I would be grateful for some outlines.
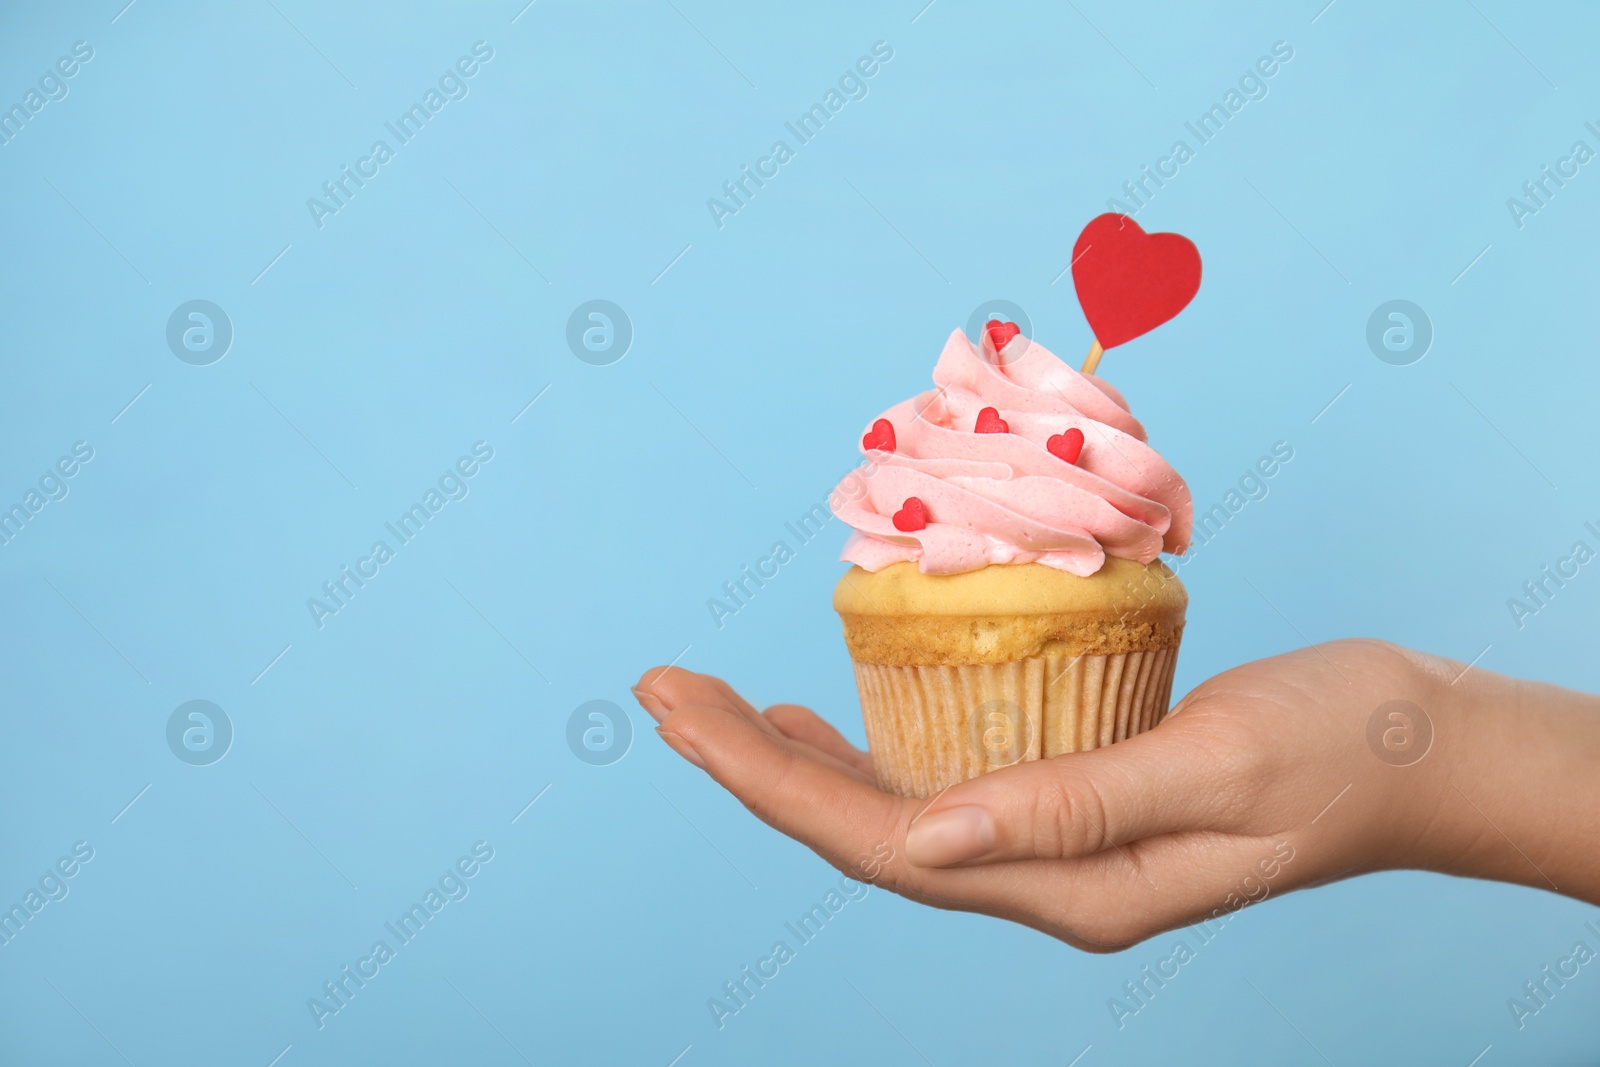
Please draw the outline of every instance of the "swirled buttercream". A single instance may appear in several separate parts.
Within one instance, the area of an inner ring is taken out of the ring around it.
[[[1146,432],[1117,390],[1097,377],[1080,374],[1035,341],[1015,335],[996,353],[993,336],[986,330],[976,347],[959,329],[949,337],[932,375],[936,388],[896,405],[880,416],[892,425],[892,451],[881,431],[868,429],[869,477],[850,476],[832,497],[835,514],[854,530],[840,558],[874,572],[899,561],[916,561],[924,574],[953,574],[994,564],[1038,562],[1084,577],[1096,573],[1109,555],[1149,564],[1162,552],[1183,553],[1192,535],[1192,502],[1186,482],[1146,441]],[[1074,463],[1061,457],[1072,449],[1051,446],[1051,439],[1077,429],[1084,439]],[[914,520],[894,521],[913,497],[922,504]]]

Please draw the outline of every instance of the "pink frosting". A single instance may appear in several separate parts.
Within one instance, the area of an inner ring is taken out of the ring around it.
[[[924,574],[951,574],[977,569],[989,564],[1037,562],[1086,577],[1101,569],[1107,555],[1149,563],[1163,551],[1182,554],[1190,542],[1193,506],[1186,482],[1146,442],[1146,433],[1116,389],[1094,377],[1080,374],[1039,344],[1018,335],[997,357],[986,331],[977,349],[959,329],[950,335],[933,373],[936,388],[894,406],[882,416],[894,425],[895,451],[870,450],[866,467],[844,480],[830,499],[836,516],[855,529],[840,558],[874,572],[899,561],[916,561]],[[1048,438],[1076,427],[1086,439],[1075,465],[1047,451]],[[893,516],[911,496],[923,501],[928,519],[924,529],[904,533],[893,525]],[[978,413],[992,406],[1009,426],[1009,433],[974,433]]]

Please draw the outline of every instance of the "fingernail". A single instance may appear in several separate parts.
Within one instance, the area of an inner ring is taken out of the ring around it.
[[[639,688],[635,687],[630,690],[640,705],[658,722],[662,721],[669,713],[669,709],[653,694]]]
[[[705,764],[693,746],[679,734],[657,728],[656,732],[672,749],[685,759],[701,769],[705,770]]]
[[[906,857],[913,865],[924,867],[938,867],[977,858],[993,849],[996,839],[994,821],[986,810],[978,806],[962,805],[919,817],[910,826],[905,841]]]

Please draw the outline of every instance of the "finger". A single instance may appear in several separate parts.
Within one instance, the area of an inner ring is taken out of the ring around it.
[[[677,669],[657,669],[646,673],[645,677],[633,691],[640,704],[659,722],[675,708],[691,706],[715,707],[744,719],[773,737],[783,736],[778,726],[758,712],[722,680],[714,676]],[[859,777],[863,777],[852,760],[842,760],[799,739],[794,743],[803,745],[808,754]],[[789,706],[796,711],[811,715],[808,710],[797,706]],[[873,781],[869,770],[865,777],[869,784]]]
[[[693,751],[710,775],[772,826],[809,845],[825,845],[846,853],[863,845],[868,853],[877,841],[898,837],[922,802],[885,793],[805,754],[805,746],[781,736],[769,722],[770,733],[762,732],[742,717],[723,708],[687,707],[673,712],[661,723],[660,732],[676,737]]]
[[[1157,835],[1192,830],[1240,830],[1260,778],[1261,754],[1208,735],[1208,730],[1173,722],[1106,748],[1018,764],[956,785],[941,795],[913,824],[907,842],[908,858],[917,865],[936,866],[1032,858],[1072,858]]]
[[[804,844],[848,877],[872,883],[918,902],[945,909],[990,912],[1020,922],[1027,921],[1024,912],[999,903],[1016,895],[1013,878],[996,868],[924,872],[908,865],[903,858],[903,834],[916,810],[927,802],[884,793],[809,745],[760,732],[740,717],[722,708],[685,708],[671,714],[658,730],[669,745],[703,769],[768,825]]]
[[[727,682],[716,676],[698,673],[671,665],[646,671],[632,691],[639,703],[658,723],[675,708],[691,706],[717,707],[738,714],[763,729],[775,732],[775,728],[764,720],[756,708],[736,692]]]
[[[659,723],[675,709],[690,706],[715,707],[739,716],[773,737],[782,736],[781,726],[758,711],[721,678],[673,667],[648,670],[632,691],[642,707]],[[826,740],[820,732],[811,731],[805,736],[795,738],[818,758],[862,778],[863,772],[856,759],[859,754],[834,732],[843,751],[811,745],[811,736]],[[821,724],[820,719],[807,709],[796,705],[782,705],[794,714],[807,716]],[[863,778],[871,785],[874,781],[868,758]]]
[[[741,717],[723,708],[686,708],[672,713],[657,731],[670,746],[703,769],[768,825],[804,844],[846,876],[877,885],[922,904],[953,910],[984,911],[1025,922],[1023,915],[994,909],[989,902],[1007,894],[1006,877],[991,868],[945,871],[921,871],[906,864],[903,855],[903,834],[915,810],[927,802],[886,794],[831,757],[800,742],[759,731]]]
[[[873,766],[869,754],[856,748],[834,727],[808,708],[790,704],[779,704],[768,708],[763,714],[785,737],[803,742],[825,753],[875,782]]]
[[[899,888],[908,869],[901,856],[901,842],[906,828],[923,801],[886,794],[828,757],[812,756],[810,746],[762,731],[739,715],[722,708],[688,707],[672,712],[658,730],[673,747],[699,765],[765,823],[804,844],[853,877]]]
[[[765,732],[777,739],[798,756],[814,760],[847,774],[869,786],[876,787],[876,780],[869,766],[867,771],[863,772],[853,763],[815,746],[805,739],[785,735],[777,724],[767,719],[763,724],[766,728]],[[811,715],[808,709],[792,706]]]
[[[808,746],[768,735],[738,715],[723,708],[684,708],[670,714],[659,730],[668,743],[702,767],[766,823],[806,845],[850,878],[868,881],[919,902],[951,910],[978,911],[1032,926],[1078,947],[1098,951],[1121,948],[1157,930],[1178,925],[1234,877],[1232,857],[1222,850],[1213,860],[1202,857],[1192,870],[1184,858],[1194,856],[1169,837],[1076,860],[1003,863],[951,870],[923,869],[904,862],[904,832],[924,801],[888,795],[805,753]],[[1173,872],[1174,882],[1146,870],[1145,850],[1159,859],[1148,867]]]

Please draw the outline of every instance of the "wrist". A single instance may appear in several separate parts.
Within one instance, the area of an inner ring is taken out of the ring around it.
[[[1423,850],[1431,868],[1446,873],[1524,884],[1600,903],[1600,864],[1593,850],[1579,844],[1600,840],[1600,792],[1594,777],[1600,766],[1600,698],[1474,669],[1452,681],[1435,679],[1435,766],[1430,769],[1438,807]]]

